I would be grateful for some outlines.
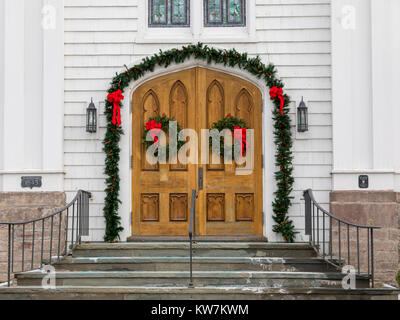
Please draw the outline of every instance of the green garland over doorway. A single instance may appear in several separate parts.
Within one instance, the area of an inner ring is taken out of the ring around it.
[[[241,54],[234,49],[230,50],[215,49],[199,43],[195,45],[184,46],[180,49],[173,49],[166,51],[161,51],[153,56],[144,58],[141,63],[116,75],[113,79],[108,91],[109,95],[113,95],[119,90],[124,91],[132,81],[137,80],[149,72],[153,72],[156,66],[167,67],[174,63],[179,64],[193,57],[196,59],[231,67],[237,67],[265,80],[266,86],[271,89],[270,95],[275,107],[272,111],[274,123],[274,140],[276,147],[276,153],[275,157],[278,170],[275,174],[277,189],[273,203],[274,221],[273,231],[280,234],[286,242],[294,242],[296,234],[293,223],[287,215],[292,203],[291,193],[293,189],[294,179],[292,175],[293,171],[293,166],[291,122],[288,112],[289,112],[290,97],[281,90],[284,86],[281,80],[277,78],[277,72],[275,66],[271,64],[267,66],[261,62],[259,57],[251,58],[245,53]],[[119,142],[124,130],[115,122],[115,113],[122,105],[119,100],[106,99],[105,114],[107,118],[107,128],[104,140],[104,151],[106,155],[105,166],[106,181],[104,214],[106,221],[106,228],[104,240],[108,242],[116,242],[120,240],[120,234],[123,230],[120,217],[118,213],[121,202],[119,198],[120,186],[119,166],[120,156]]]

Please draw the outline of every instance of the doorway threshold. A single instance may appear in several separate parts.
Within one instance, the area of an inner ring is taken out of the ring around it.
[[[267,238],[263,236],[258,236],[251,235],[247,236],[196,236],[195,239],[196,242],[268,242]],[[127,242],[186,242],[190,241],[188,236],[132,236],[127,239]]]

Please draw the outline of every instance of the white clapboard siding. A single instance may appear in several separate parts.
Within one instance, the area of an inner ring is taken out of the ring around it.
[[[65,189],[70,199],[78,188],[92,191],[93,199],[90,207],[92,240],[102,241],[104,234],[103,205],[105,196],[104,165],[105,156],[102,152],[102,143],[106,122],[104,116],[99,116],[99,132],[95,136],[85,133],[85,110],[91,96],[97,104],[104,101],[109,84],[116,72],[120,71],[123,66],[159,51],[181,46],[182,44],[155,42],[147,44],[135,42],[142,19],[138,17],[139,12],[138,3],[146,0],[65,0],[65,48],[65,129],[64,156],[66,174],[65,181]],[[329,193],[332,188],[331,174],[332,164],[331,46],[330,13],[330,0],[251,0],[256,2],[255,16],[247,18],[255,21],[256,36],[259,41],[248,43],[244,41],[217,43],[213,42],[213,46],[221,48],[234,48],[251,56],[259,55],[264,63],[274,62],[292,100],[298,105],[303,95],[309,109],[310,132],[298,134],[295,128],[295,109],[297,105],[293,105],[290,116],[293,122],[295,179],[293,195],[294,199],[290,214],[300,233],[304,228],[304,208],[302,198],[303,190],[313,187],[317,199],[325,208],[329,208]]]

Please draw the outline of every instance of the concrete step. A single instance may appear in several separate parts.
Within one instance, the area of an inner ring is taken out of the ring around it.
[[[337,273],[290,272],[239,271],[196,271],[193,273],[194,285],[198,287],[211,286],[242,286],[272,288],[318,288],[322,287],[341,288],[342,284],[343,274]],[[114,272],[90,271],[84,272],[57,272],[56,277],[56,286],[107,286],[111,287],[132,286],[164,287],[179,286],[186,286],[189,281],[189,272],[167,271],[159,271],[155,272],[145,271],[134,271]],[[43,278],[46,274],[39,271],[15,274],[18,286],[41,286]],[[365,277],[357,276],[357,288],[369,288],[369,280]]]
[[[189,289],[186,287],[58,287],[55,289],[44,289],[40,287],[24,287],[0,288],[0,300],[204,300],[217,300],[221,301],[230,300],[398,300],[399,291],[388,289],[367,289],[347,290],[331,288],[294,288],[290,289],[250,287],[243,286],[241,287],[204,287]]]
[[[321,259],[317,258],[260,258],[238,257],[193,257],[193,271],[257,271],[310,272],[334,272],[338,270]],[[87,257],[73,258],[69,257],[59,262],[54,261],[54,265],[57,271],[187,271],[189,268],[189,257]]]
[[[282,257],[305,258],[316,257],[316,253],[310,245],[301,243],[293,244],[286,244],[247,242],[227,242],[223,243],[217,242],[200,242],[193,245],[194,255],[198,257]],[[189,254],[189,243],[177,242],[146,242],[142,243],[121,243],[113,244],[95,243],[81,244],[73,253],[73,257],[169,257],[187,257]]]

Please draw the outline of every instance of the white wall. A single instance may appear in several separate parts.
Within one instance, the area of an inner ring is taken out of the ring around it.
[[[3,172],[7,170],[16,170],[24,167],[24,128],[25,124],[24,107],[25,102],[24,95],[24,34],[24,0],[6,0],[4,3],[4,22],[5,26],[4,43],[4,104],[3,133],[2,131],[3,145]],[[3,184],[4,190],[7,182],[7,178],[4,174],[3,179]],[[19,125],[14,125],[16,121]]]
[[[333,181],[335,190],[358,190],[358,175],[367,173],[370,177],[370,190],[398,190],[399,186],[398,178],[400,163],[398,147],[400,140],[398,125],[399,113],[397,93],[400,86],[400,70],[398,58],[400,54],[398,32],[400,25],[398,17],[400,10],[400,2],[396,0],[338,0],[332,2],[332,47],[333,73],[332,77],[333,85],[333,118],[334,170]]]
[[[34,175],[43,177],[43,187],[32,191],[63,191],[63,185],[63,81],[63,2],[56,0],[3,0],[1,6],[1,20],[4,25],[4,36],[1,42],[0,68],[2,68],[0,84],[1,85],[2,113],[0,129],[0,158],[0,191],[31,191],[21,188],[21,176],[27,176]],[[54,20],[55,24],[42,24],[44,18],[49,17]],[[44,8],[51,9],[43,11]]]
[[[180,46],[184,43],[202,41],[218,47],[233,48],[254,55],[260,55],[264,63],[272,62],[276,64],[291,97],[298,105],[303,95],[310,110],[310,132],[303,134],[296,134],[294,128],[295,144],[295,199],[291,214],[299,230],[304,228],[302,203],[300,199],[303,190],[312,187],[316,192],[316,196],[321,203],[328,205],[331,187],[332,153],[331,112],[331,87],[330,0],[255,0],[249,11],[254,15],[247,18],[251,22],[249,28],[240,30],[241,37],[235,38],[237,29],[225,28],[217,29],[218,34],[204,34],[205,30],[201,30],[201,21],[195,22],[192,18],[193,26],[189,34],[182,32],[167,40],[164,35],[150,34],[146,32],[142,1],[134,0],[65,0],[65,163],[66,176],[65,188],[70,198],[78,188],[83,188],[93,192],[94,202],[91,207],[91,231],[93,240],[102,240],[104,229],[103,207],[104,195],[104,184],[102,142],[105,130],[105,116],[100,116],[100,131],[93,135],[85,133],[85,110],[92,96],[98,107],[104,107],[99,101],[104,101],[110,81],[115,74],[134,61],[163,49]],[[124,220],[129,222],[129,209],[120,212]],[[123,240],[129,233],[129,225],[125,225],[127,230],[123,236]],[[291,117],[295,123],[294,104]],[[122,201],[130,203],[129,195]],[[126,149],[122,154],[129,154]]]
[[[42,5],[41,1],[25,1],[24,16],[24,58],[24,99],[27,106],[24,110],[24,121],[26,130],[24,130],[24,168],[37,169],[41,169],[42,161],[42,153],[36,151],[42,149],[43,131],[42,133],[43,121],[42,115],[43,97],[42,87],[43,85],[43,38],[42,27],[40,23],[41,19],[41,15]]]

